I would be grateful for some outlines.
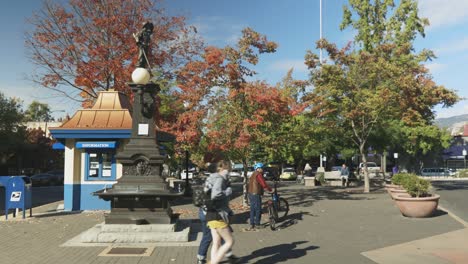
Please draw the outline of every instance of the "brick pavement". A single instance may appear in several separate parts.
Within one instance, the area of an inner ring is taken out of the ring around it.
[[[234,247],[235,254],[243,257],[243,263],[375,263],[360,253],[462,229],[462,225],[443,212],[439,212],[438,216],[425,219],[403,218],[384,190],[376,190],[369,194],[363,194],[356,188],[345,189],[328,187],[318,187],[311,189],[294,184],[287,184],[279,188],[280,194],[287,198],[292,208],[285,225],[275,232],[266,229],[252,233],[240,231],[246,226],[247,212],[240,212],[236,217],[234,226],[236,243]],[[65,247],[61,246],[72,238],[96,224],[103,222],[103,212],[59,213],[52,212],[39,216],[40,208],[35,208],[33,212],[36,216],[24,220],[0,222],[0,247],[3,252],[0,263],[50,263],[139,263],[195,263],[197,248],[192,241],[189,246],[172,246],[168,244],[158,244],[150,257],[103,257],[97,256],[108,246],[96,247]],[[181,218],[196,218],[196,208],[192,207],[188,200],[181,200],[173,209],[184,214]],[[50,211],[56,204],[49,206],[43,206],[41,211]],[[233,201],[238,202],[240,197]]]

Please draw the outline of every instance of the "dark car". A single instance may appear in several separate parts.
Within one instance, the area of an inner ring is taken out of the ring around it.
[[[39,173],[41,174],[36,174],[30,177],[33,186],[50,186],[63,184],[63,174],[61,175],[54,174],[48,173]]]
[[[275,180],[279,180],[279,169],[275,167],[264,167],[263,169],[264,173],[264,177],[265,179],[270,181]]]
[[[51,174],[56,176],[57,180],[57,184],[62,185],[64,182],[64,173],[63,169],[59,169],[55,170],[52,170],[45,173],[50,174]]]

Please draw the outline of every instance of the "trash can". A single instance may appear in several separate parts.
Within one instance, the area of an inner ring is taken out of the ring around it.
[[[26,210],[29,209],[30,211],[30,216],[32,216],[32,186],[30,178],[26,176],[13,176],[8,178],[9,179],[5,189],[5,201],[6,199],[5,208],[5,216],[8,220],[8,213],[10,209],[14,209],[18,208],[22,210],[23,216],[23,220],[26,216]],[[13,217],[16,217],[16,209],[13,213]]]

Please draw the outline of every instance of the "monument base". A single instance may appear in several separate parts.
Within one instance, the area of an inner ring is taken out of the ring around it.
[[[82,243],[144,243],[167,242],[188,242],[191,229],[191,225],[190,222],[182,221],[178,221],[174,224],[152,224],[148,225],[120,224],[104,224],[104,223],[96,225],[80,235],[80,239]]]

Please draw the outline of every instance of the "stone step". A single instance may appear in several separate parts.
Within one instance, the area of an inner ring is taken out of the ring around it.
[[[191,228],[191,224],[184,223],[176,228],[176,224],[171,224],[133,225],[114,225],[98,224],[81,234],[80,239],[82,243],[142,243],[165,242],[188,242]]]
[[[176,229],[176,224],[154,224],[142,225],[116,224],[101,224],[101,231],[104,232],[174,232]]]

